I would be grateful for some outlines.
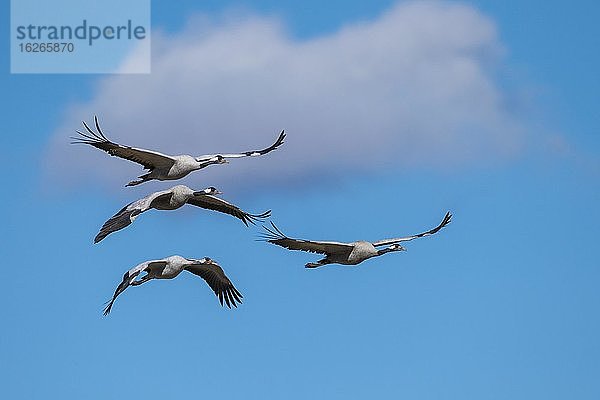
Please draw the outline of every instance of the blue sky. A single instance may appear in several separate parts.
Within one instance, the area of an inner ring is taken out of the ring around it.
[[[242,160],[224,172],[206,170],[184,180],[189,186],[221,186],[229,198],[252,212],[272,208],[274,221],[290,236],[347,241],[372,240],[419,232],[437,224],[447,209],[454,213],[454,222],[437,236],[407,243],[408,252],[372,259],[355,268],[336,266],[307,271],[302,265],[317,258],[253,241],[258,231],[245,228],[234,219],[193,209],[143,215],[134,225],[93,247],[92,240],[100,225],[126,202],[164,184],[125,190],[121,185],[139,170],[84,148],[70,149],[63,140],[97,109],[114,138],[133,139],[125,129],[148,111],[131,102],[130,118],[108,107],[111,83],[134,88],[138,80],[152,84],[169,70],[158,66],[149,77],[88,75],[10,75],[8,57],[2,58],[1,91],[4,131],[0,137],[5,159],[2,253],[5,269],[0,347],[0,397],[14,399],[45,398],[151,398],[205,396],[260,398],[307,398],[528,399],[599,398],[599,267],[594,251],[599,232],[599,103],[598,4],[590,1],[566,8],[562,2],[527,1],[516,6],[507,2],[458,2],[476,13],[470,21],[484,35],[489,22],[498,35],[482,41],[484,50],[502,48],[482,82],[506,101],[481,111],[492,118],[458,120],[451,136],[437,136],[421,120],[455,121],[438,108],[408,120],[426,140],[413,139],[413,161],[405,163],[407,136],[377,136],[385,145],[318,149],[284,101],[271,120],[259,113],[253,122],[233,98],[230,113],[256,129],[257,134],[212,143],[244,146],[267,140],[277,129],[288,128],[290,140],[277,153],[259,160]],[[320,42],[340,44],[332,50],[345,49],[340,30],[372,23],[375,30],[384,15],[404,16],[395,2],[331,2],[325,10],[319,2],[217,1],[152,2],[153,29],[165,31],[165,44],[188,36],[186,25],[195,14],[209,17],[217,33],[229,33],[251,21],[266,28],[264,38],[277,44],[282,35],[286,54],[317,48]],[[204,283],[191,274],[130,289],[118,299],[109,318],[103,318],[100,311],[126,270],[142,261],[174,254],[215,258],[244,295],[244,304],[234,311],[222,309]],[[482,141],[463,157],[458,141],[479,139],[467,131],[474,125],[494,141]],[[227,94],[244,96],[254,82],[244,72]],[[196,99],[208,114],[224,100],[199,93]],[[500,131],[484,126],[487,120],[515,128],[508,145]],[[156,99],[156,118],[179,116]],[[60,161],[79,153],[92,164],[63,165]],[[346,135],[349,142],[364,140],[360,126]],[[367,114],[352,125],[380,126]],[[9,38],[5,30],[0,50],[8,55]],[[138,139],[160,144],[160,133]],[[378,91],[368,98],[375,103],[385,97]],[[106,176],[91,170],[115,167]],[[323,143],[336,131],[321,131]],[[271,34],[270,21],[284,32]],[[329,126],[326,114],[315,126]],[[451,146],[446,158],[440,143]],[[3,20],[8,21],[9,9],[3,6]],[[428,152],[442,158],[429,162]],[[83,177],[66,171],[84,170]],[[301,120],[319,119],[310,113]],[[174,236],[156,241],[158,234]],[[475,107],[478,98],[464,103]],[[57,180],[56,172],[70,176]]]

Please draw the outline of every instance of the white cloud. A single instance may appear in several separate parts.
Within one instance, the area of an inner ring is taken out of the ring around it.
[[[150,75],[115,75],[102,79],[90,102],[71,107],[51,143],[49,158],[53,173],[68,177],[69,182],[92,180],[120,186],[139,173],[139,168],[126,161],[113,159],[93,149],[66,145],[69,134],[79,127],[81,119],[89,120],[98,113],[108,136],[118,142],[162,151],[169,154],[227,152],[251,149],[268,145],[284,127],[288,133],[287,143],[278,151],[260,159],[238,160],[227,166],[214,166],[190,176],[195,186],[217,181],[231,187],[242,181],[245,185],[261,181],[296,180],[317,174],[363,173],[383,168],[449,168],[503,160],[519,150],[523,128],[519,118],[506,107],[507,94],[496,78],[497,71],[502,68],[502,49],[493,22],[470,6],[435,2],[400,3],[373,21],[351,24],[332,34],[303,41],[290,39],[277,19],[256,16],[216,23],[204,16],[194,18],[189,27],[174,35],[153,31],[152,71]]]

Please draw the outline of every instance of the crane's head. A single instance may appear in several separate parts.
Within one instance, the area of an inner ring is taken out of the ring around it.
[[[406,251],[406,248],[405,248],[399,244],[395,243],[388,247],[389,250],[392,251]]]
[[[213,157],[212,156],[211,160],[213,163],[218,164],[225,164],[230,162],[226,159],[226,158],[221,155],[217,155]]]
[[[401,251],[406,251],[406,249],[404,247],[397,243],[395,243],[393,244],[380,250],[378,250],[377,255],[382,255],[390,252]]]
[[[211,195],[215,195],[222,194],[222,192],[217,189],[216,188],[211,186],[212,187],[208,187],[200,191],[197,191],[193,193],[194,196]]]
[[[216,265],[216,264],[212,259],[208,257],[205,257],[201,259],[198,261],[202,264],[207,265]]]
[[[204,258],[198,259],[187,259],[188,262],[193,265],[217,265],[211,258],[205,257]]]

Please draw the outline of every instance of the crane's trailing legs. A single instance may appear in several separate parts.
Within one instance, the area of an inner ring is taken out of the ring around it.
[[[307,263],[305,266],[305,268],[317,268],[321,266],[327,265],[332,263],[333,262],[327,259],[328,258],[324,258],[314,263]]]
[[[150,177],[151,173],[147,173],[138,177],[138,180],[131,181],[124,186],[128,187],[135,186],[143,183],[151,179]]]
[[[135,280],[130,283],[133,286],[141,285],[151,279],[152,279],[151,275],[148,273],[142,277],[138,280]]]

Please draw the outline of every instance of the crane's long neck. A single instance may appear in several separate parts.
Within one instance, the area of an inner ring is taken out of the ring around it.
[[[380,256],[390,252],[396,251],[393,249],[388,247],[377,251],[377,256]]]
[[[202,169],[208,166],[215,164],[217,164],[217,161],[215,161],[208,159],[209,160],[196,161],[194,168],[196,170]]]
[[[397,244],[394,244],[388,247],[377,251],[377,256],[378,256],[391,252],[401,251],[405,251],[405,249],[401,246]]]

